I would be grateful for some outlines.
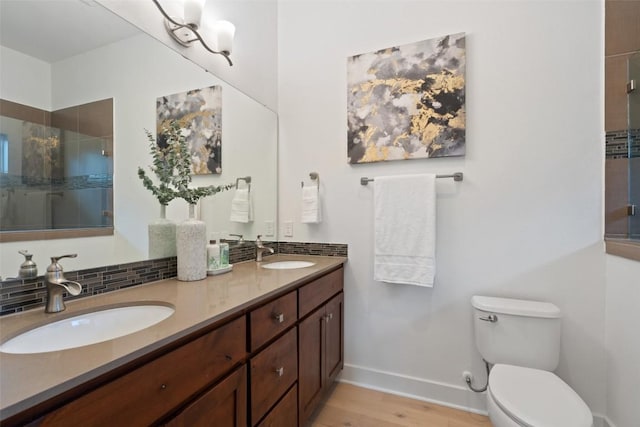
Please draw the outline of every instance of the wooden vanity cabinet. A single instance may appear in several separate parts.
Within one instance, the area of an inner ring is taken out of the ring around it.
[[[80,426],[84,425],[101,426],[141,426],[153,424],[177,408],[197,393],[228,373],[235,366],[246,358],[246,322],[244,317],[240,317],[124,375],[119,377],[51,412],[40,419],[36,424],[44,426]]]
[[[320,403],[343,365],[343,270],[342,266],[320,277],[238,311],[225,323],[183,344],[165,352],[145,363],[132,362],[131,369],[120,376],[114,371],[111,378],[107,375],[91,389],[88,384],[60,397],[60,405],[34,421],[29,425],[58,426],[135,426],[164,425],[172,427],[212,426],[223,427],[288,427],[303,426]],[[6,426],[21,425],[34,418],[25,412],[20,422],[18,416]],[[43,406],[28,410],[35,413],[45,410]]]
[[[285,324],[288,320],[290,327],[286,333],[250,359],[250,409],[252,426],[279,426],[284,427],[303,426],[328,392],[331,384],[343,366],[343,268],[339,268],[255,310],[250,315],[251,349],[257,348],[286,329]],[[297,321],[291,321],[297,300]],[[278,313],[289,313],[283,319]]]
[[[343,334],[344,324],[343,316],[344,312],[344,299],[342,291],[320,306],[307,317],[299,323],[298,329],[299,343],[298,411],[299,417],[299,426],[304,426],[328,392],[335,378],[343,368],[344,340]],[[342,290],[342,269],[339,269],[340,276],[334,274],[334,290]],[[314,289],[313,296],[323,292],[327,293],[327,287],[322,290]],[[300,298],[304,293],[300,291]],[[315,286],[313,283],[306,286]]]

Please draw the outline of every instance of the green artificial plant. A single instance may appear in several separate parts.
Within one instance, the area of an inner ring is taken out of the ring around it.
[[[233,188],[234,184],[190,188],[191,179],[191,156],[184,136],[178,122],[174,120],[162,130],[164,146],[157,144],[150,132],[144,129],[150,142],[150,150],[153,157],[153,165],[151,169],[157,176],[160,183],[157,187],[146,174],[142,168],[138,167],[138,175],[143,182],[144,186],[154,194],[162,205],[166,205],[175,198],[181,198],[190,204],[196,204],[200,198],[205,197]]]

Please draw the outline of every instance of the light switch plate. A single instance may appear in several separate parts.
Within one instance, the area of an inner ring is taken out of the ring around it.
[[[293,237],[293,221],[286,221],[285,220],[283,229],[284,235],[284,237]]]
[[[274,221],[267,220],[266,222],[265,220],[265,236],[269,237],[273,237],[275,232],[274,229]]]

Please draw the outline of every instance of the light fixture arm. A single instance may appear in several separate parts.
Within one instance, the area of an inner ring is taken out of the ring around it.
[[[192,42],[198,39],[206,50],[212,53],[222,55],[226,59],[230,66],[234,65],[229,57],[230,53],[226,51],[216,51],[210,48],[196,29],[188,23],[181,23],[175,20],[168,15],[157,0],[152,0],[163,16],[168,22],[174,26],[173,28],[166,26],[168,30],[176,41],[181,44],[187,46]],[[185,41],[179,39],[175,34],[175,31],[183,28],[186,28],[190,30],[196,38]]]

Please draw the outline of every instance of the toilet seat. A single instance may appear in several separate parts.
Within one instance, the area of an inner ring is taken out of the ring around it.
[[[488,390],[498,407],[516,423],[526,427],[591,427],[593,422],[592,414],[588,407],[575,391],[552,372],[529,368],[509,365],[497,364],[492,369],[490,373]]]

